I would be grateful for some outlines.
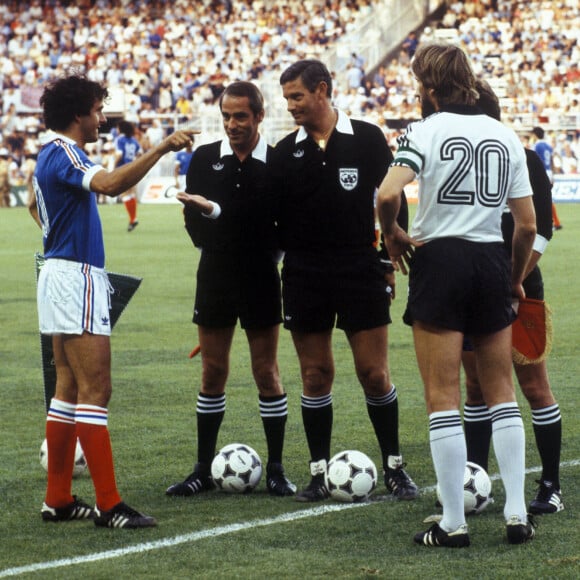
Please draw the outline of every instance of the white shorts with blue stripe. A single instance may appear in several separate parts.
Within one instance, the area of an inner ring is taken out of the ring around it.
[[[80,335],[85,332],[107,336],[111,334],[110,308],[111,304],[110,297],[112,288],[105,270],[87,264],[59,259],[47,259],[40,271],[38,279],[37,298],[40,332],[44,334],[69,334]]]

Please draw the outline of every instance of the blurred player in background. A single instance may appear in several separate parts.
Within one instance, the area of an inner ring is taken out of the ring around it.
[[[119,122],[119,130],[120,134],[116,141],[116,165],[119,167],[132,162],[141,154],[141,146],[135,136],[135,128],[133,124],[124,120]],[[125,192],[121,198],[129,217],[128,232],[132,232],[139,223],[137,219],[137,189],[135,184]]]
[[[525,433],[513,386],[511,352],[512,296],[524,298],[522,283],[536,233],[535,218],[524,152],[517,134],[486,116],[474,106],[478,95],[474,75],[465,53],[458,46],[432,43],[419,46],[410,67],[416,79],[424,120],[412,123],[398,140],[399,149],[378,194],[377,206],[389,255],[404,273],[410,264],[409,292],[405,321],[412,325],[417,361],[424,385],[429,422],[430,448],[443,503],[443,519],[426,531],[415,534],[415,543],[428,546],[465,547],[470,545],[464,510],[463,478],[467,455],[460,413],[460,369],[464,335],[472,339],[482,392],[492,418],[493,442],[507,496],[504,511],[508,543],[517,544],[530,540],[536,532],[527,514],[524,495],[525,471]],[[409,237],[395,222],[402,188],[417,177],[419,182],[418,206]],[[507,202],[515,220],[512,266],[501,235],[501,215]]]
[[[302,60],[292,65],[281,74],[280,81],[287,108],[300,128],[279,142],[274,151],[274,169],[280,196],[279,221],[281,225],[284,252],[283,281],[284,324],[290,331],[300,364],[303,387],[301,402],[303,422],[310,454],[310,484],[296,495],[299,502],[323,501],[329,494],[324,477],[330,457],[333,416],[332,389],[335,371],[332,348],[334,324],[345,332],[353,357],[358,379],[364,391],[367,410],[380,447],[386,487],[398,500],[412,500],[418,496],[418,488],[405,471],[399,447],[399,419],[397,391],[390,378],[387,352],[390,299],[394,296],[394,271],[391,264],[382,264],[376,246],[374,201],[376,189],[386,173],[392,154],[383,133],[376,125],[352,119],[331,105],[332,79],[327,67],[318,60]]]
[[[37,155],[26,151],[25,156],[20,169],[22,176],[24,185],[26,185],[27,191],[27,204],[29,208],[34,198],[33,178],[36,165],[36,159]]]
[[[52,335],[57,381],[46,422],[46,437],[48,444],[48,479],[45,500],[41,510],[42,519],[48,523],[92,518],[97,527],[138,528],[156,526],[156,519],[136,511],[121,500],[116,483],[108,424],[108,404],[112,393],[110,338],[110,284],[106,273],[102,230],[95,194],[116,197],[137,184],[164,154],[181,149],[191,142],[191,133],[178,131],[134,161],[109,172],[89,159],[84,151],[84,145],[98,141],[100,126],[106,122],[102,107],[109,93],[104,86],[78,74],[54,80],[44,91],[40,101],[46,127],[53,132],[39,153],[33,183],[36,196],[31,213],[38,216],[42,227],[45,261],[38,278],[38,310],[41,333]],[[84,452],[95,489],[96,503],[95,509],[71,494],[73,466],[77,436]]]
[[[190,162],[193,155],[193,144],[185,149],[176,153],[176,156],[174,172],[176,182],[176,186],[180,191],[184,191],[186,187],[186,177]]]
[[[531,408],[534,433],[542,464],[542,471],[536,496],[529,506],[529,511],[533,514],[555,513],[564,509],[560,487],[559,470],[561,452],[562,420],[559,406],[551,390],[547,369],[546,358],[536,363],[524,364],[514,363],[514,369],[521,388]],[[552,237],[552,212],[551,183],[540,159],[534,151],[526,149],[527,166],[533,193],[533,200],[536,216],[537,233],[523,282],[526,298],[544,300],[544,289],[542,276],[538,263]],[[464,350],[463,363],[466,375],[467,397],[464,408],[464,422],[468,460],[477,463],[487,470],[492,424],[491,415],[484,401],[479,384],[473,350]],[[478,107],[489,116],[499,121],[501,116],[499,101],[487,83],[478,80],[477,90],[479,94]],[[507,250],[511,255],[514,224],[510,211],[502,214],[502,233]],[[535,332],[546,333],[546,327],[537,326]]]
[[[547,141],[545,138],[545,130],[541,127],[537,126],[532,129],[532,134],[535,142],[533,148],[541,160],[546,173],[549,179],[550,183],[553,183],[554,177],[554,162],[553,157],[554,153],[553,148]],[[562,229],[562,225],[559,219],[556,208],[554,203],[552,203],[551,210],[554,230],[558,230]]]
[[[211,476],[211,464],[215,455],[218,434],[226,409],[225,387],[229,372],[229,357],[237,320],[245,331],[249,346],[253,376],[259,391],[259,407],[268,446],[266,477],[268,492],[278,496],[294,495],[296,488],[284,475],[282,456],[287,415],[287,397],[280,379],[277,356],[281,307],[278,239],[273,210],[274,195],[269,166],[272,149],[258,131],[264,116],[263,97],[255,85],[249,82],[233,82],[221,95],[219,103],[226,139],[197,148],[188,166],[186,193],[178,193],[177,197],[184,205],[185,225],[194,245],[202,249],[198,270],[193,322],[197,324],[202,358],[202,382],[197,401],[197,461],[192,472],[184,481],[170,486],[165,493],[174,496],[190,496],[215,488]]]

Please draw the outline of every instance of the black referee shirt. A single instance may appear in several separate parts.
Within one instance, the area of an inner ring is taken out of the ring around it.
[[[324,151],[318,145],[302,128],[282,139],[275,147],[272,166],[277,182],[277,192],[279,196],[278,219],[281,231],[283,249],[290,251],[336,252],[341,251],[349,252],[371,247],[375,241],[375,228],[374,205],[375,192],[385,176],[393,157],[385,137],[379,127],[366,122],[350,119],[339,110],[339,119]]]
[[[186,228],[195,245],[209,251],[242,254],[250,249],[255,250],[260,249],[270,252],[278,248],[277,233],[274,217],[274,207],[273,184],[267,166],[273,150],[261,137],[261,141],[251,155],[241,162],[231,149],[228,142],[219,141],[198,147],[194,152],[189,167],[186,179],[186,191],[191,194],[199,194],[219,204],[222,214],[216,219],[210,219],[201,215],[198,211],[186,206],[184,212]]]
[[[552,186],[541,160],[535,151],[526,148],[525,152],[530,181],[532,188],[534,209],[535,207],[536,219],[537,235],[541,236],[550,242],[553,234],[552,211]],[[506,247],[511,254],[512,249],[512,241],[514,229],[514,222],[511,213],[505,212],[502,217],[502,233]]]

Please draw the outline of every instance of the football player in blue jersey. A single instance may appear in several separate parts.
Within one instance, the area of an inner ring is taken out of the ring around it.
[[[119,128],[120,134],[116,141],[116,166],[122,166],[135,160],[141,153],[141,146],[139,142],[135,137],[135,128],[133,124],[127,121],[123,120],[119,122]],[[122,200],[129,217],[128,232],[133,231],[138,224],[137,215],[137,189],[135,185],[122,194]]]
[[[551,183],[553,183],[554,177],[554,151],[552,147],[545,138],[545,132],[542,127],[536,126],[531,131],[534,140],[533,149],[537,154],[541,160],[545,170]],[[562,229],[562,225],[558,216],[555,204],[552,202],[552,215],[553,227],[556,231]]]
[[[186,177],[191,160],[193,156],[193,144],[185,149],[176,153],[174,170],[174,174],[176,182],[175,185],[179,191],[185,191],[186,185]]]
[[[36,204],[31,213],[37,213],[41,224],[46,262],[39,275],[37,297],[41,333],[52,335],[57,378],[56,391],[50,405],[46,423],[46,438],[48,442],[48,483],[41,515],[44,521],[57,522],[92,518],[96,526],[123,528],[150,527],[156,525],[155,519],[130,507],[121,499],[116,483],[109,431],[107,406],[112,393],[110,338],[110,284],[105,269],[105,256],[102,229],[97,206],[97,193],[115,197],[133,187],[167,152],[180,150],[192,142],[191,132],[177,131],[134,161],[109,172],[91,160],[84,151],[84,145],[98,141],[100,127],[106,122],[103,107],[108,95],[106,87],[74,73],[56,80],[45,88],[41,98],[45,125],[51,132],[39,153],[33,180]],[[95,489],[96,504],[94,509],[72,494],[72,474],[77,436],[83,449]]]

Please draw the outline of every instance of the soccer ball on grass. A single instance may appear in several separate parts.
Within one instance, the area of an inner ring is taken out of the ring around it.
[[[343,502],[359,502],[366,501],[372,492],[376,488],[378,475],[374,462],[364,453],[354,450],[347,450],[336,454],[329,460],[325,481],[331,497],[335,500]]]
[[[79,440],[77,437],[75,452],[75,456],[73,470],[73,477],[77,477],[84,473],[87,468],[87,464],[85,456]],[[47,441],[45,438],[41,445],[39,456],[40,463],[44,470],[48,472],[48,446]]]
[[[249,493],[259,484],[262,473],[262,464],[259,456],[255,450],[248,445],[237,443],[232,443],[222,448],[213,460],[211,466],[211,474],[214,481],[218,488],[226,492],[233,493]]]
[[[492,483],[486,471],[480,466],[472,462],[468,461],[465,468],[464,477],[464,509],[466,515],[480,513],[494,500],[490,497],[492,488]],[[437,495],[439,502],[443,505],[441,498],[439,484],[437,484]]]

